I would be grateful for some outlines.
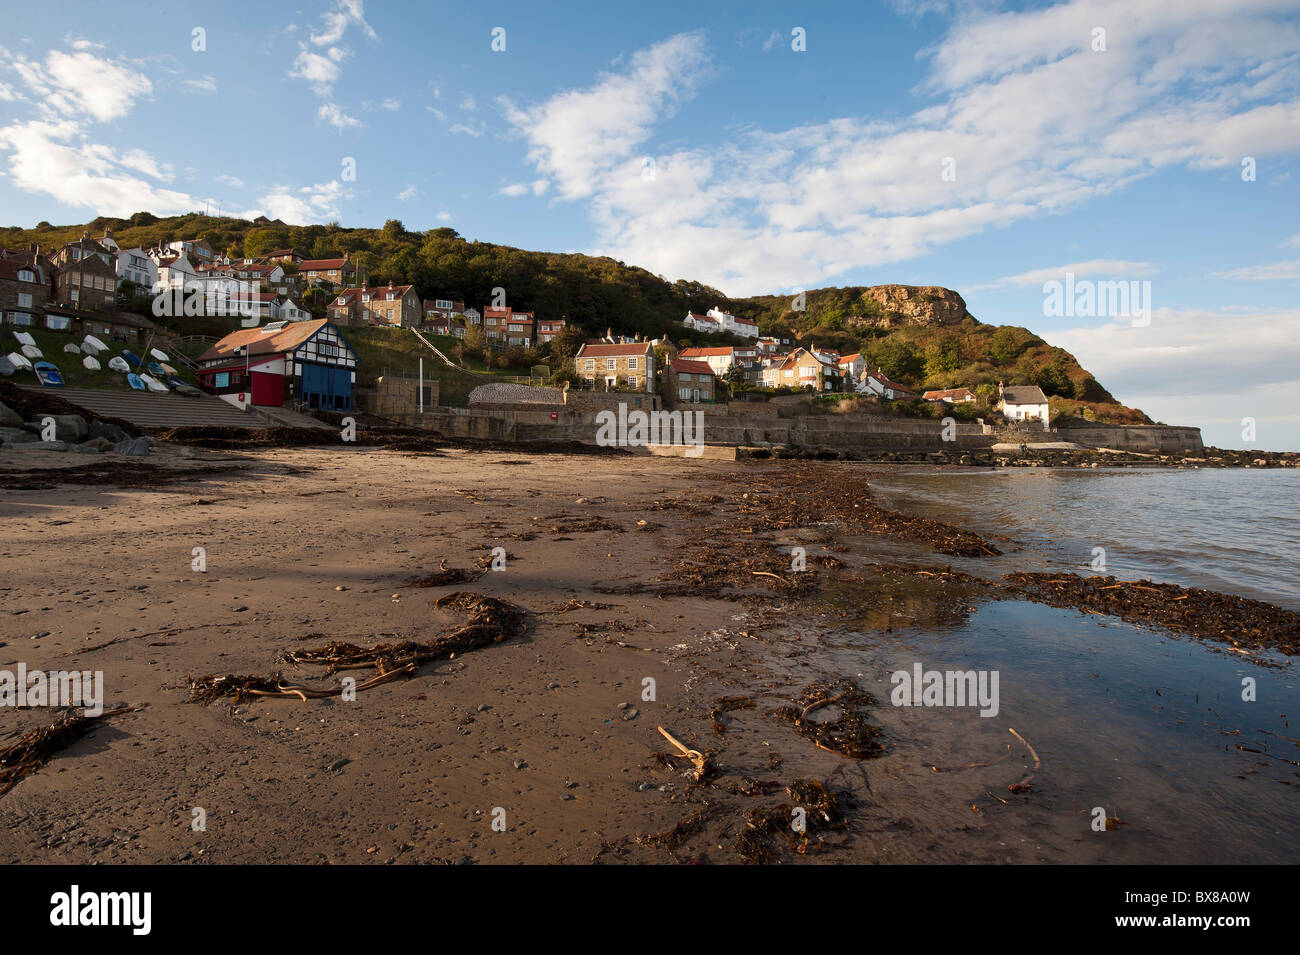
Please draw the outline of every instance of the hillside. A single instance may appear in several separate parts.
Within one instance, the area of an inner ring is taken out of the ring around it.
[[[701,283],[682,280],[671,282],[646,270],[605,257],[531,251],[483,242],[469,242],[451,228],[409,232],[399,220],[389,220],[382,229],[344,228],[337,223],[303,226],[259,226],[247,220],[198,215],[159,218],[142,211],[126,219],[100,217],[81,225],[0,228],[0,245],[14,249],[33,242],[52,250],[88,231],[96,239],[110,228],[120,247],[151,246],[168,240],[203,237],[213,248],[234,256],[254,256],[289,246],[312,258],[349,254],[372,284],[412,283],[423,298],[447,297],[479,305],[491,301],[494,288],[504,287],[508,304],[547,317],[562,317],[593,335],[613,332],[656,337],[667,332],[675,341],[701,344],[725,341],[729,336],[704,336],[679,324],[688,311],[703,312],[715,306],[756,321],[762,333],[850,353],[858,352],[892,378],[918,388],[984,387],[984,395],[999,382],[1039,385],[1053,400],[1053,411],[1119,423],[1150,423],[1142,412],[1124,407],[1064,349],[1054,347],[1023,327],[985,324],[971,316],[958,293],[939,287],[880,286],[817,289],[804,294],[804,307],[796,310],[791,296],[730,297]]]

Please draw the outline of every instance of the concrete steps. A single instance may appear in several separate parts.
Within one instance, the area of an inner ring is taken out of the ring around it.
[[[137,392],[122,392],[64,387],[55,389],[33,388],[28,390],[56,393],[60,397],[102,415],[124,419],[145,428],[164,428],[194,426],[221,426],[255,428],[265,427],[268,422],[259,415],[242,412],[221,399],[208,395],[192,398],[176,394]]]

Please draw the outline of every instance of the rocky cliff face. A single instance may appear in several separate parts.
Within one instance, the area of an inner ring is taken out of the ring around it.
[[[919,287],[899,285],[883,285],[864,289],[860,299],[864,304],[873,303],[879,307],[870,313],[849,317],[844,321],[847,327],[867,327],[888,329],[897,327],[949,325],[959,323],[966,314],[966,303],[955,291],[940,287]]]

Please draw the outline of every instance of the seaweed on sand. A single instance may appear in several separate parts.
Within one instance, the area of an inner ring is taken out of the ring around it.
[[[97,727],[102,720],[131,711],[133,707],[122,707],[90,717],[70,710],[59,715],[51,724],[33,729],[11,745],[0,751],[0,796],[5,795],[23,779],[39,770],[54,754],[70,745]]]
[[[810,685],[791,705],[768,711],[767,716],[792,724],[798,733],[813,742],[819,748],[842,756],[858,759],[875,758],[885,754],[885,746],[880,740],[882,730],[865,719],[862,709],[876,704],[875,699],[848,680],[819,681]],[[815,711],[834,704],[840,707],[840,715],[834,719],[819,721],[810,718]]]
[[[324,664],[330,674],[344,670],[372,669],[378,674],[354,688],[361,691],[415,672],[424,663],[481,648],[524,633],[527,628],[527,614],[522,608],[498,598],[462,591],[441,596],[434,605],[446,606],[467,614],[466,623],[451,628],[428,642],[384,643],[366,647],[343,642],[334,642],[315,648],[287,650],[280,654],[281,661],[293,664]],[[219,676],[190,678],[191,702],[208,703],[225,696],[235,697],[232,706],[245,696],[307,699],[337,696],[343,692],[342,685],[325,689],[286,684],[278,672],[270,678]]]

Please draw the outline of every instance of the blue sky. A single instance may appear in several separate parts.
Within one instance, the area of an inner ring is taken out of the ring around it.
[[[0,57],[0,224],[64,223],[146,209],[162,215],[196,209],[373,227],[394,216],[417,230],[449,224],[467,237],[531,248],[609,254],[671,278],[698,278],[734,295],[848,284],[936,284],[958,289],[981,321],[1023,325],[1074,352],[1118,397],[1169,423],[1200,424],[1211,444],[1300,449],[1300,370],[1300,17],[1297,0],[1106,0],[1013,4],[924,0],[871,3],[444,4],[325,0],[311,4],[168,4],[166,15],[98,3],[57,3],[34,17],[7,16]],[[1104,314],[1047,316],[1043,285],[1072,272],[1080,282],[1149,281],[1150,322]],[[1257,439],[1242,440],[1244,417],[1255,418]],[[492,49],[495,29],[504,29],[504,50]]]

